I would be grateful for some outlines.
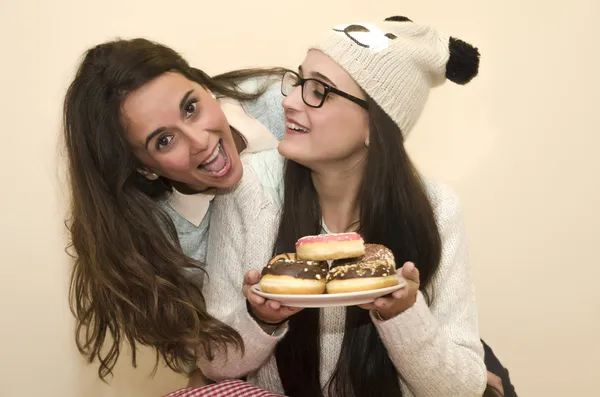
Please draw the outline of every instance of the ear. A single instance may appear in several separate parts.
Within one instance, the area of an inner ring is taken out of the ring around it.
[[[411,22],[413,21],[404,16],[393,16],[385,19],[386,22]]]
[[[471,81],[478,73],[480,58],[479,50],[472,45],[450,36],[449,43],[449,48],[450,56],[446,66],[446,77],[450,80],[458,84],[464,85]]]
[[[138,167],[137,172],[143,176],[147,179],[151,181],[157,180],[159,176],[155,173],[145,168],[139,168]]]

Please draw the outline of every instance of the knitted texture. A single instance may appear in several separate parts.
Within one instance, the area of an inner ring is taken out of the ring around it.
[[[336,26],[309,48],[320,50],[345,69],[356,82],[398,125],[405,136],[409,133],[419,118],[429,95],[429,89],[439,85],[446,81],[446,70],[450,55],[451,39],[430,27],[416,24],[404,17],[397,17],[378,23],[356,23]],[[474,73],[479,63],[477,58]],[[475,76],[468,75],[467,81]]]
[[[387,350],[399,374],[399,380],[404,397],[417,396],[481,396],[486,385],[486,373],[483,348],[478,334],[477,311],[458,199],[450,190],[440,185],[428,183],[427,188],[442,239],[442,254],[439,268],[431,282],[430,288],[436,300],[429,307],[420,293],[414,306],[390,320],[383,322],[371,317]],[[273,182],[282,179],[282,160],[275,150],[244,156],[245,173],[240,184],[228,194],[216,197],[209,235],[207,262],[211,269],[204,290],[209,311],[238,330],[241,334],[249,351],[243,356],[237,351],[219,352],[213,361],[200,356],[197,366],[209,377],[217,380],[234,378],[249,373],[249,381],[274,392],[284,394],[273,352],[277,343],[284,335],[285,329],[277,336],[268,335],[249,319],[241,292],[243,276],[249,269],[261,269],[271,257],[281,209],[281,197]],[[343,308],[321,309],[321,378],[325,387],[339,356],[345,325],[345,312]]]

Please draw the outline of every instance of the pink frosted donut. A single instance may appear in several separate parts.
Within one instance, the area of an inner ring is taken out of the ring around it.
[[[307,236],[300,238],[296,243],[296,253],[299,259],[316,261],[352,258],[364,255],[365,251],[364,242],[361,236],[357,233],[350,233],[326,234],[321,235]]]

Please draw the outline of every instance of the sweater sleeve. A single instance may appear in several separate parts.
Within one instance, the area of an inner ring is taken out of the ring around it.
[[[229,315],[220,318],[223,322],[237,331],[242,338],[244,345],[244,352],[231,346],[226,349],[220,348],[214,348],[212,360],[208,358],[202,348],[196,349],[198,367],[207,378],[217,381],[240,378],[257,369],[270,357],[276,344],[285,334],[287,330],[287,325],[282,326],[270,335],[263,331],[257,323],[248,314],[245,303],[241,302]],[[223,297],[227,296],[225,290]]]
[[[206,265],[207,275],[204,286],[204,293],[209,313],[238,331],[244,342],[245,353],[230,346],[227,350],[218,349],[213,352],[213,359],[209,360],[204,354],[203,349],[197,349],[197,366],[209,379],[218,380],[239,378],[255,370],[265,363],[271,355],[278,341],[286,334],[287,325],[282,326],[272,335],[267,334],[248,314],[242,292],[244,274],[251,269],[261,269],[271,256],[271,251],[278,222],[279,205],[270,191],[262,184],[275,177],[268,171],[283,166],[275,151],[270,154],[265,152],[243,156],[244,176],[238,185],[231,191],[215,198],[209,234]],[[276,191],[273,182],[270,190]]]
[[[285,134],[285,118],[282,103],[284,98],[281,92],[281,78],[270,78],[259,80],[253,79],[245,83],[242,87],[245,92],[256,92],[258,88],[262,87],[266,88],[265,92],[258,98],[252,101],[248,101],[243,104],[248,113],[264,125],[278,140],[282,140]]]
[[[442,255],[440,265],[429,290],[433,292],[433,302],[429,308],[423,295],[419,290],[415,305],[399,315],[387,321],[379,321],[371,314],[372,319],[386,348],[399,374],[414,395],[420,397],[457,396],[481,396],[486,386],[486,373],[483,348],[479,338],[474,287],[469,270],[467,248],[460,215],[459,200],[453,195],[438,191],[439,206],[434,205],[442,242]]]

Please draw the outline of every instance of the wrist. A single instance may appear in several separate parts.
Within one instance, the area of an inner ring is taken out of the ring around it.
[[[381,321],[385,321],[390,320],[399,315],[403,313],[414,306],[417,300],[417,294],[415,294],[413,299],[408,304],[398,308],[388,308],[388,310],[384,309],[378,310],[380,309],[373,309],[373,316],[376,320]]]
[[[383,322],[389,320],[397,315],[398,314],[390,314],[383,312],[378,311],[380,310],[374,309],[373,312],[373,317],[377,320],[381,322]]]

